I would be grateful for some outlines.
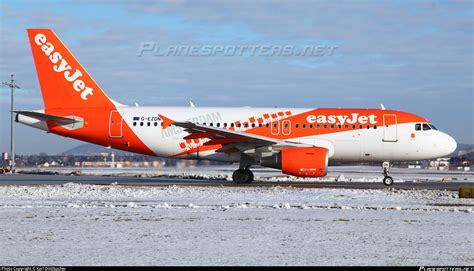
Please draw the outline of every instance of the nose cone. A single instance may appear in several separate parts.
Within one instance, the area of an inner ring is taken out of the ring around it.
[[[452,154],[456,149],[457,147],[457,142],[452,137],[447,134],[443,133],[441,139],[442,140],[441,144],[441,148],[443,152],[443,156],[448,156]]]

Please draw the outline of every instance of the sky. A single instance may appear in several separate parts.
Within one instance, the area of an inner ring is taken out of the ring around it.
[[[189,99],[197,106],[329,107],[378,108],[382,102],[386,108],[410,112],[424,117],[455,138],[458,143],[474,144],[474,57],[473,52],[474,16],[474,1],[406,1],[402,0],[372,1],[249,1],[87,1],[28,1],[0,0],[0,81],[8,81],[12,72],[22,90],[17,91],[15,106],[19,109],[42,109],[43,103],[25,28],[52,28],[60,38],[106,93],[115,100],[124,104],[146,106],[189,106]],[[175,46],[288,46],[296,50],[313,46],[331,46],[335,48],[331,54],[297,56],[270,55],[266,54],[162,56],[146,50],[140,57],[138,53],[142,43],[153,44],[165,49]],[[83,143],[47,133],[16,123],[16,153],[27,154],[43,152],[51,154],[59,153]],[[0,92],[0,152],[9,150],[9,114],[10,100],[9,89],[1,87]]]

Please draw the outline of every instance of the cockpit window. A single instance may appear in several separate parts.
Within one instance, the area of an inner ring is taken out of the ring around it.
[[[423,123],[416,123],[415,126],[415,131],[419,131],[424,130],[422,131],[434,130],[438,130],[433,124]]]
[[[439,130],[432,124],[428,124],[431,128],[433,130]]]

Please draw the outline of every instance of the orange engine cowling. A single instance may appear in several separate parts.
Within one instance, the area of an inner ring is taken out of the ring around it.
[[[327,174],[328,158],[328,149],[320,147],[306,147],[302,148],[282,148],[278,154],[271,156],[262,158],[261,165],[263,166],[281,169],[284,174],[287,174],[300,177],[322,177]]]

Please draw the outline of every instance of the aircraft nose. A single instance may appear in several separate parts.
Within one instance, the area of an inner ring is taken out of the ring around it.
[[[447,134],[443,133],[441,145],[443,150],[443,156],[448,156],[452,154],[456,149],[457,147],[457,143],[454,138]]]

